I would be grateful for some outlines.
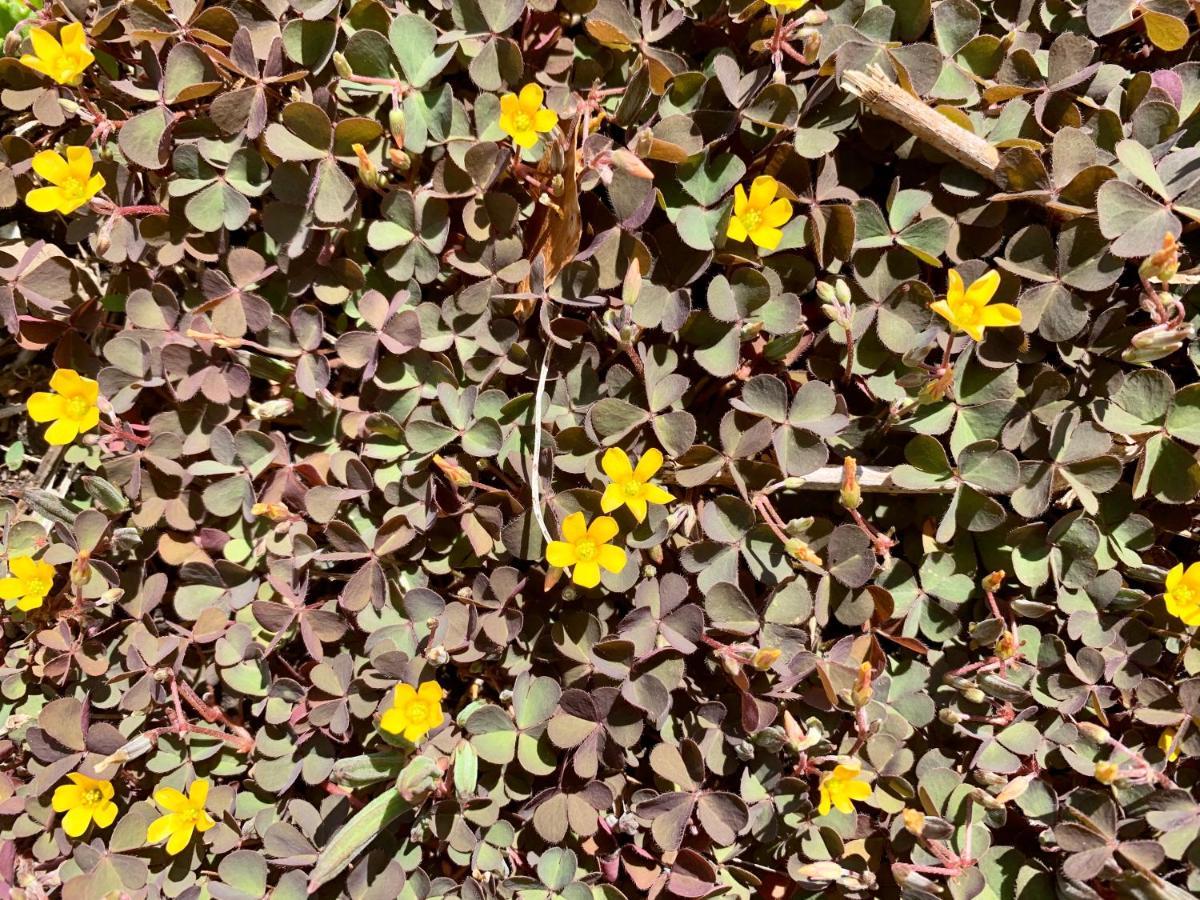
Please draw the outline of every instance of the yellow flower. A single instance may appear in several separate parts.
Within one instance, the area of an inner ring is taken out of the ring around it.
[[[602,468],[611,480],[603,493],[601,504],[603,512],[609,513],[625,505],[631,510],[638,522],[645,521],[648,503],[665,504],[675,500],[673,496],[662,488],[648,481],[663,465],[663,454],[653,447],[644,453],[635,468],[629,457],[623,450],[616,447],[608,449],[601,461]]]
[[[63,85],[76,85],[81,82],[83,72],[94,62],[94,55],[88,50],[83,24],[74,21],[60,30],[61,42],[42,28],[34,27],[30,29],[30,39],[35,53],[22,55],[19,62]]]
[[[176,855],[188,845],[195,831],[204,832],[215,826],[216,822],[204,809],[210,786],[207,780],[199,779],[190,784],[188,796],[173,788],[162,788],[154,792],[154,801],[169,812],[150,823],[147,833],[147,842],[156,844],[169,837],[166,849],[169,854]]]
[[[767,0],[768,5],[780,13],[785,14],[796,11],[806,4],[808,0]]]
[[[115,819],[118,809],[112,801],[114,790],[111,781],[94,779],[76,771],[66,777],[73,783],[57,787],[51,800],[54,812],[66,814],[63,820],[63,828],[70,837],[76,838],[83,835],[93,821],[101,828],[108,828]]]
[[[44,150],[35,155],[32,162],[33,170],[51,185],[34,189],[27,194],[25,199],[28,206],[35,211],[42,213],[57,211],[66,215],[85,205],[107,184],[101,174],[92,174],[93,162],[91,151],[86,147],[66,147],[66,159],[53,150]]]
[[[860,780],[861,763],[856,760],[848,764],[838,764],[832,772],[827,772],[822,775],[819,787],[819,795],[818,814],[825,815],[833,807],[844,813],[854,813],[853,800],[866,800],[871,794],[871,789],[865,780]]]
[[[95,428],[99,421],[99,410],[97,404],[99,393],[98,383],[94,380],[80,375],[72,369],[58,369],[49,381],[52,392],[36,392],[29,397],[26,409],[34,422],[54,422],[45,432],[46,443],[56,446],[70,444],[79,434]]]
[[[1171,748],[1176,736],[1176,729],[1168,728],[1161,733],[1157,746],[1167,757],[1167,762],[1174,762],[1180,757],[1180,749],[1177,746],[1172,753]]]
[[[1185,569],[1181,562],[1169,571],[1166,578],[1166,585],[1165,601],[1168,612],[1180,619],[1185,625],[1192,626],[1200,625],[1200,563],[1193,563]]]
[[[609,543],[617,534],[619,529],[614,519],[608,516],[599,516],[588,526],[583,512],[576,512],[568,516],[562,523],[562,540],[551,541],[547,548],[547,561],[553,566],[561,568],[573,567],[572,578],[575,584],[589,588],[599,584],[601,567],[612,573],[620,572],[626,564],[626,554],[624,550]]]
[[[946,299],[932,303],[931,309],[949,322],[953,329],[964,331],[974,340],[982,341],[986,327],[1004,327],[1018,325],[1023,321],[1021,311],[1013,305],[1004,303],[989,304],[1000,284],[1000,275],[993,269],[975,281],[966,289],[958,270],[951,270],[948,277],[948,287]]]
[[[727,227],[727,237],[736,241],[750,240],[760,249],[774,250],[782,240],[782,228],[792,217],[792,204],[785,198],[775,199],[780,185],[774,177],[763,175],[754,179],[748,197],[742,185],[735,186],[734,210]]]
[[[1103,784],[1108,785],[1112,784],[1120,776],[1120,769],[1118,764],[1108,761],[1100,761],[1095,764],[1094,776],[1096,780]]]
[[[544,90],[534,82],[524,86],[519,95],[510,92],[501,97],[501,112],[499,123],[502,130],[513,139],[518,147],[529,149],[536,145],[539,133],[550,132],[558,122],[558,116],[551,110],[543,108]]]
[[[439,684],[435,681],[423,682],[416,690],[410,684],[400,684],[395,687],[392,707],[385,711],[381,719],[380,726],[386,732],[403,736],[407,740],[414,743],[425,734],[442,724],[444,716],[441,704],[443,693]]]
[[[0,579],[0,598],[11,603],[15,600],[15,607],[22,611],[29,611],[42,606],[44,599],[51,589],[55,573],[54,567],[48,563],[25,556],[10,558],[9,563],[10,576]]]

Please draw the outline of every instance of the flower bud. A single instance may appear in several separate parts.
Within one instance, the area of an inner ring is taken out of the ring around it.
[[[260,403],[256,403],[252,399],[248,403],[248,408],[253,418],[263,421],[279,418],[290,414],[294,409],[294,402],[288,398],[277,398]]]
[[[734,751],[739,760],[744,762],[748,762],[754,759],[755,753],[754,747],[749,742],[742,740],[734,745]]]
[[[1163,752],[1168,762],[1173,762],[1177,760],[1180,755],[1179,747],[1175,744],[1176,730],[1172,728],[1165,728],[1161,734],[1157,743],[1157,747]]]
[[[1105,744],[1109,742],[1110,738],[1109,732],[1103,727],[1091,722],[1082,722],[1077,724],[1078,730],[1095,743],[1100,744]]]
[[[353,69],[344,55],[340,52],[335,51],[332,56],[332,60],[336,71],[339,76],[343,78],[351,78],[354,74]]]
[[[397,148],[403,149],[404,143],[404,134],[406,122],[404,113],[402,108],[398,107],[394,107],[389,111],[388,118],[388,122],[389,130]]]
[[[960,724],[965,718],[962,714],[951,708],[946,707],[939,710],[938,717],[944,724],[952,726]]]
[[[830,304],[834,302],[836,298],[836,291],[832,284],[825,282],[818,282],[815,289],[818,299],[825,304]]]
[[[143,734],[133,738],[121,747],[114,753],[104,758],[95,764],[94,769],[97,775],[111,767],[122,764],[146,754],[153,748],[154,742]]]
[[[401,172],[407,172],[411,167],[412,163],[411,156],[405,151],[393,147],[388,150],[389,162],[391,166]]]
[[[269,502],[257,502],[251,508],[251,514],[257,517],[267,518],[273,521],[277,522],[285,520],[290,517],[290,510],[284,505],[279,503]]]
[[[432,665],[436,667],[446,665],[450,660],[450,655],[444,646],[436,645],[428,648],[424,654],[424,658]]]
[[[995,593],[1000,589],[1006,576],[1005,570],[998,570],[989,574],[983,579],[982,584],[984,590],[990,593]]]
[[[1163,236],[1161,248],[1146,258],[1139,267],[1139,274],[1148,280],[1156,278],[1163,284],[1169,284],[1178,272],[1179,264],[1178,246],[1175,237],[1172,233],[1168,232]]]
[[[1009,660],[1017,656],[1019,643],[1016,635],[1012,632],[1006,629],[997,640],[994,647],[994,652],[997,657],[1002,660]]]
[[[923,834],[925,828],[926,816],[921,812],[917,810],[909,808],[905,808],[902,813],[905,828],[914,835],[919,836]]]
[[[861,488],[857,478],[857,462],[851,457],[846,457],[843,462],[843,478],[839,497],[841,505],[848,510],[857,510],[862,504]]]
[[[866,706],[873,697],[872,674],[872,668],[870,663],[864,661],[860,666],[856,680],[851,692],[851,699],[856,709]]]
[[[1120,768],[1118,764],[1110,761],[1100,761],[1095,764],[1095,779],[1105,785],[1111,785],[1119,779],[1120,775]]]
[[[850,304],[852,297],[850,286],[844,279],[839,278],[835,284],[835,294],[836,298],[841,304],[846,305]]]
[[[777,648],[761,648],[754,653],[751,659],[751,663],[752,667],[759,671],[768,671],[781,655],[782,651]]]
[[[362,143],[355,143],[350,146],[358,161],[357,169],[360,182],[365,186],[373,189],[382,187],[384,183],[384,178],[368,155]]]
[[[786,552],[795,559],[805,562],[815,566],[819,566],[823,565],[821,557],[814,552],[805,541],[798,538],[790,538],[786,543],[785,548]]]
[[[469,486],[473,479],[470,472],[453,460],[448,460],[435,453],[432,458],[434,463],[453,484],[459,487]]]
[[[759,321],[751,321],[743,324],[740,333],[740,340],[747,341],[752,339],[762,332],[763,328],[763,322]]]

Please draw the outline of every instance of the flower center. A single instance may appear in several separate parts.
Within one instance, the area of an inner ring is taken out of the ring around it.
[[[425,723],[429,717],[429,712],[428,704],[422,701],[417,700],[410,703],[406,710],[406,716],[409,722],[413,724],[420,725]]]
[[[74,420],[81,420],[86,414],[90,405],[85,399],[80,397],[67,398],[65,408],[66,418]]]
[[[516,113],[513,120],[516,132],[524,132],[532,130],[533,124],[533,116],[523,110]]]
[[[590,540],[585,540],[576,544],[576,554],[578,559],[583,562],[590,561],[595,557],[597,550],[595,543]]]
[[[1196,604],[1200,598],[1197,598],[1196,593],[1191,587],[1181,584],[1171,592],[1177,603],[1183,606],[1190,606]]]
[[[623,485],[623,491],[626,497],[631,499],[635,499],[641,496],[643,484],[633,479]]]
[[[81,60],[73,54],[65,53],[59,59],[57,69],[57,79],[61,82],[67,82],[73,80],[80,74],[81,66]]]
[[[98,788],[92,788],[85,791],[83,795],[84,804],[87,806],[99,806],[103,801],[103,796],[102,791]]]
[[[36,596],[43,597],[48,593],[50,586],[48,581],[39,578],[26,582],[26,586],[27,594]]]
[[[743,226],[747,232],[753,232],[757,230],[761,227],[763,219],[762,212],[756,209],[748,209],[740,216]]]
[[[964,297],[960,302],[956,311],[956,315],[963,321],[969,324],[973,324],[981,318],[983,304],[969,298]]]

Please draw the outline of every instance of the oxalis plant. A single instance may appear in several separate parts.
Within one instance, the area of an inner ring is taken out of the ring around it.
[[[5,37],[0,64],[0,447],[0,897],[416,900],[856,897],[1180,900],[1200,894],[1200,462],[1200,267],[1200,20],[1185,0],[984,3],[977,0],[440,0],[436,1],[0,2]]]

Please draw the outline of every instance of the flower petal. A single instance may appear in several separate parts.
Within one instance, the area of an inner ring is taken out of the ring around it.
[[[535,114],[533,127],[536,132],[550,132],[558,123],[558,116],[553,110],[545,109],[541,109]]]
[[[1000,276],[998,271],[990,270],[978,279],[974,281],[966,291],[965,297],[973,303],[981,305],[986,304],[993,298],[1000,284]]]
[[[749,201],[745,190],[741,184],[737,184],[734,190],[734,210],[735,216],[740,216],[749,208]]]
[[[979,324],[964,325],[961,327],[972,339],[978,342],[984,340],[984,327]]]
[[[1020,309],[1013,305],[1005,303],[998,303],[982,307],[980,321],[984,327],[1006,327],[1020,325],[1022,320],[1022,315]]]
[[[155,802],[170,812],[175,813],[187,811],[190,807],[188,797],[178,790],[171,787],[164,787],[155,791],[153,795]]]
[[[108,802],[102,804],[93,811],[93,819],[99,828],[106,828],[112,825],[118,813],[118,808],[116,804],[112,802]]]
[[[166,847],[167,852],[172,855],[176,855],[181,852],[186,848],[192,837],[194,832],[194,824],[189,820],[180,820],[177,826],[172,832]]]
[[[66,397],[74,397],[80,395],[84,389],[84,380],[75,370],[67,368],[56,369],[50,380],[50,386],[52,390]]]
[[[619,573],[625,568],[627,561],[627,553],[622,549],[609,544],[601,547],[597,556],[597,560],[599,565],[606,570],[613,573]]]
[[[664,459],[661,451],[656,448],[650,448],[641,456],[633,473],[635,478],[640,482],[646,482],[658,472],[662,467]]]
[[[621,484],[630,480],[635,473],[629,457],[623,449],[613,446],[606,451],[601,461],[601,467],[607,476],[614,482]]]
[[[417,696],[416,689],[411,685],[406,683],[402,683],[395,686],[393,694],[393,707],[402,709],[416,700]]]
[[[42,62],[50,66],[56,62],[63,54],[63,49],[59,41],[47,31],[38,27],[30,28],[29,36],[34,53]]]
[[[198,779],[192,783],[189,789],[189,800],[193,808],[199,809],[205,806],[208,796],[210,788],[210,783],[205,779]]]
[[[514,116],[520,112],[520,101],[515,93],[507,93],[500,98],[500,108],[503,115],[511,117]]]
[[[45,213],[56,211],[59,207],[64,193],[59,187],[50,186],[37,188],[29,191],[24,198],[28,207],[36,212]]]
[[[421,684],[417,691],[417,697],[425,702],[430,703],[440,704],[443,697],[443,690],[439,683],[435,681],[428,681]]]
[[[619,533],[619,527],[616,521],[612,517],[601,515],[592,522],[587,531],[587,538],[598,544],[606,544]]]
[[[56,421],[45,431],[44,438],[47,443],[53,446],[63,446],[71,443],[78,434],[78,426],[72,421],[64,418]]]
[[[550,541],[547,547],[546,560],[551,565],[562,569],[575,564],[577,558],[574,544],[563,541]]]
[[[87,48],[86,36],[82,22],[71,22],[61,29],[59,35],[62,49],[67,52],[75,54],[86,52]]]
[[[600,581],[600,568],[598,563],[594,561],[589,561],[576,564],[573,569],[572,575],[572,579],[575,584],[587,588],[591,588],[597,586]]]
[[[48,65],[42,61],[39,57],[31,54],[24,54],[19,58],[19,62],[28,68],[41,74],[47,77],[53,77]]]
[[[404,739],[414,743],[420,739],[429,729],[428,725],[424,723],[410,723],[404,730],[403,735]]]
[[[62,416],[64,407],[63,398],[55,394],[47,392],[34,392],[27,400],[27,411],[31,419],[35,422],[42,423],[54,420]]]
[[[658,504],[666,504],[674,501],[674,496],[661,487],[655,484],[649,483],[643,487],[643,496],[648,502]]]
[[[833,795],[834,806],[841,812],[847,814],[851,814],[855,811],[851,800],[841,791],[835,791]]]
[[[952,326],[956,326],[956,319],[952,309],[946,300],[940,300],[930,304],[930,309],[950,323]]]
[[[45,180],[53,184],[59,185],[68,180],[71,174],[68,162],[58,153],[52,150],[43,150],[34,155],[32,162],[32,167],[35,173]]]
[[[99,409],[95,407],[90,407],[81,418],[76,421],[76,425],[80,433],[89,431],[98,425],[100,416]]]
[[[538,139],[537,133],[531,129],[518,132],[512,135],[514,141],[521,149],[530,149],[537,145]]]
[[[782,239],[782,231],[776,228],[766,227],[761,227],[750,233],[751,240],[757,247],[767,250],[773,250],[777,248]]]
[[[386,710],[383,714],[380,721],[380,727],[386,732],[393,734],[401,734],[407,725],[407,721],[403,713],[398,709],[393,707]]]
[[[730,240],[741,242],[748,240],[748,233],[741,221],[736,214],[729,219],[726,235]]]
[[[519,97],[520,105],[524,111],[530,114],[534,113],[542,106],[544,99],[544,91],[539,84],[531,82],[523,87],[520,92]]]
[[[764,215],[764,221],[766,225],[773,227],[781,227],[787,223],[792,218],[793,210],[791,202],[784,198],[780,198],[771,203],[767,208]]]
[[[830,792],[827,786],[822,784],[819,790],[819,795],[818,814],[825,815],[829,813],[832,805],[832,800]]]
[[[948,280],[946,301],[952,306],[960,302],[963,298],[965,293],[964,284],[960,274],[957,270],[951,270],[948,274]]]
[[[779,186],[778,182],[774,177],[767,175],[762,175],[755,178],[750,189],[749,198],[750,207],[757,210],[765,210],[775,198]]]
[[[23,596],[25,592],[24,584],[23,580],[13,577],[0,578],[0,600],[9,601],[14,601]]]
[[[69,810],[63,818],[63,827],[68,836],[75,838],[82,836],[87,830],[91,822],[92,816],[91,807],[80,805]]]
[[[582,511],[578,511],[566,517],[562,523],[561,528],[562,537],[566,541],[573,544],[585,539],[588,534],[588,529],[586,519]]]
[[[610,483],[605,488],[601,500],[601,508],[603,512],[608,513],[620,508],[626,501],[626,496],[623,487],[616,483]]]
[[[863,781],[859,780],[854,780],[846,783],[845,788],[846,796],[853,800],[864,800],[871,796],[872,792],[870,785]]]
[[[93,165],[93,157],[90,149],[85,146],[68,146],[66,152],[67,164],[71,175],[81,180],[88,180],[91,176]]]
[[[148,826],[146,839],[148,843],[153,844],[159,843],[170,835],[175,830],[176,816],[173,812],[162,816],[156,819]]]
[[[645,521],[647,513],[647,502],[643,495],[635,497],[630,497],[626,500],[626,504],[638,522],[640,523]]]
[[[62,813],[83,804],[83,788],[73,784],[66,784],[56,788],[52,798],[52,807],[55,812]]]
[[[28,556],[19,556],[10,558],[9,564],[10,572],[18,578],[27,581],[33,579],[38,578],[41,573],[37,562]],[[73,783],[79,783],[76,778],[68,776]]]

